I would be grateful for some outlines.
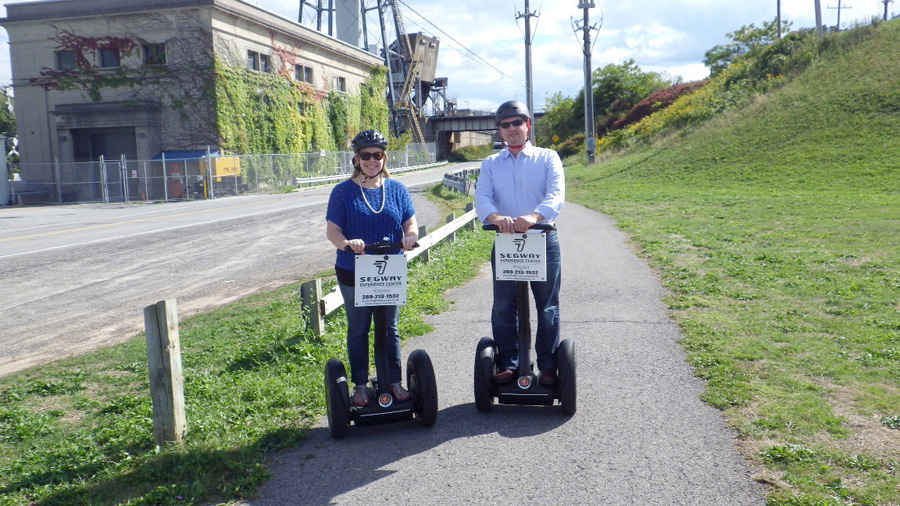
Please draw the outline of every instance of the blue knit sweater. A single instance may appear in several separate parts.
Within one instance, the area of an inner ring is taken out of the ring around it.
[[[415,212],[410,194],[403,184],[387,177],[384,181],[386,203],[383,210],[377,214],[372,212],[364,201],[359,186],[353,180],[347,180],[335,186],[331,193],[327,208],[326,219],[340,227],[346,239],[361,239],[367,244],[378,242],[386,239],[391,242],[401,242],[403,235],[402,224],[414,216]],[[350,271],[354,270],[355,253],[338,250],[335,266]],[[382,188],[365,189],[365,198],[369,205],[377,211],[382,205]]]

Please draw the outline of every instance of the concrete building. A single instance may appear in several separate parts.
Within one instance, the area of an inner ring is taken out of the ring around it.
[[[165,151],[218,149],[219,134],[216,128],[216,66],[246,67],[254,71],[280,74],[287,79],[304,81],[324,92],[330,89],[356,94],[375,66],[383,65],[382,59],[348,43],[323,34],[241,0],[52,0],[6,5],[7,15],[0,23],[9,33],[13,83],[15,91],[19,145],[22,167],[31,167],[27,178],[52,181],[51,167],[53,162],[70,163],[121,158],[148,160]],[[359,32],[343,30],[351,40],[359,40]]]

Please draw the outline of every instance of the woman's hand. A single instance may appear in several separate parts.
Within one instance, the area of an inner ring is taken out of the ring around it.
[[[353,239],[347,241],[346,246],[349,246],[355,254],[364,254],[365,244],[363,240],[359,239]]]
[[[403,237],[401,241],[402,245],[402,249],[408,251],[414,249],[418,236],[413,234],[408,234]]]

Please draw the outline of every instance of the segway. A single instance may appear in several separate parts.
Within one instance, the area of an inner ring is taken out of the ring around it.
[[[557,350],[558,378],[555,386],[545,386],[540,384],[540,373],[535,373],[534,364],[531,360],[531,345],[529,280],[516,280],[516,302],[518,315],[519,363],[513,383],[499,384],[494,380],[497,369],[495,362],[497,348],[494,339],[487,337],[481,338],[476,349],[474,368],[474,396],[477,409],[482,412],[491,412],[495,397],[500,404],[532,405],[553,405],[557,400],[564,414],[571,416],[575,414],[577,407],[576,364],[574,343],[569,339],[564,339],[560,342]],[[530,228],[546,231],[556,230],[553,225],[537,224]],[[498,227],[494,225],[484,225],[482,229],[496,231]],[[528,277],[531,272],[527,268],[517,273],[525,272],[524,277]],[[519,243],[523,243],[526,235],[538,234],[521,234]],[[498,247],[495,242],[495,254]]]
[[[386,305],[374,306],[374,352],[377,375],[370,383],[368,403],[364,406],[353,406],[350,398],[348,381],[344,365],[339,359],[333,358],[325,365],[325,386],[328,427],[333,438],[340,439],[347,435],[351,423],[361,426],[416,420],[422,426],[431,426],[436,422],[438,403],[436,382],[432,363],[427,353],[420,349],[414,350],[408,357],[406,368],[407,388],[411,395],[407,401],[397,401],[390,392],[387,351],[387,316]],[[365,246],[365,251],[382,255],[385,262],[391,257],[401,257],[405,276],[405,255],[388,255],[387,252],[401,249],[401,243],[379,242]]]

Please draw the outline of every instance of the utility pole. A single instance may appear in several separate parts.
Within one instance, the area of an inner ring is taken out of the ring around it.
[[[821,0],[814,0],[815,6],[815,12],[816,28],[817,36],[821,39],[823,35],[822,28],[822,21],[821,4]]]
[[[532,117],[532,127],[529,132],[530,141],[534,144],[534,118],[533,97],[532,78],[531,45],[531,32],[530,19],[532,16],[537,17],[537,14],[533,13],[529,10],[529,0],[525,0],[525,13],[518,13],[515,19],[525,18],[525,24],[526,72],[526,102],[529,112]]]
[[[893,0],[882,0],[883,5],[884,3],[884,8],[883,21],[887,21],[888,19],[888,6],[893,3]]]
[[[592,75],[591,52],[590,30],[593,28],[590,24],[589,17],[589,9],[595,7],[594,0],[579,0],[579,8],[583,9],[583,19],[582,24],[583,36],[584,72],[584,105],[585,127],[585,136],[587,163],[594,163],[595,159],[596,143],[596,136],[594,122],[594,112],[592,86]],[[577,23],[573,22],[577,31]]]
[[[781,0],[777,0],[777,34],[779,41],[782,37],[782,33],[781,10]]]
[[[837,20],[836,31],[840,31],[841,27],[840,22],[841,14],[841,10],[846,9],[852,8],[852,4],[851,6],[846,6],[842,7],[841,4],[841,0],[838,0],[838,3],[837,7],[828,6],[828,9],[837,9]]]

